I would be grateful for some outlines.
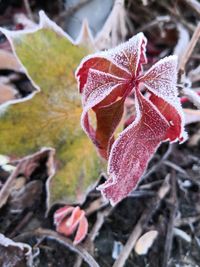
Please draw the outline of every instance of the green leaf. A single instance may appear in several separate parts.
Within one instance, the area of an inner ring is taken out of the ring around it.
[[[13,155],[20,157],[36,151],[43,147],[54,147],[56,150],[56,175],[48,182],[50,193],[50,204],[60,201],[64,201],[68,203],[81,202],[84,198],[86,189],[97,180],[101,170],[101,162],[92,144],[82,130],[80,124],[80,118],[82,110],[81,103],[74,74],[76,68],[82,58],[90,52],[83,46],[73,43],[70,39],[56,24],[49,20],[43,12],[40,12],[40,23],[38,27],[30,31],[17,31],[13,32],[1,29],[3,33],[7,36],[17,57],[21,63],[29,77],[38,90],[22,101],[17,101],[8,106],[7,110],[2,113],[0,120],[0,154]]]

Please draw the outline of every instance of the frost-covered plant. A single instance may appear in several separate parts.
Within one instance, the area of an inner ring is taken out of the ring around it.
[[[111,204],[115,204],[128,195],[134,189],[145,170],[149,161],[162,141],[168,141],[173,142],[178,140],[182,142],[185,138],[183,114],[176,87],[177,77],[177,60],[176,56],[172,56],[166,57],[155,64],[145,73],[143,73],[143,64],[147,63],[146,52],[146,47],[147,41],[143,33],[139,33],[127,42],[107,51],[98,53],[84,58],[76,72],[76,76],[79,82],[79,89],[82,96],[83,111],[81,121],[83,129],[96,146],[101,156],[108,160],[108,180],[102,185],[98,189],[110,200]],[[130,95],[134,97],[136,113],[135,119],[121,133],[115,141],[114,134],[123,116],[125,100]],[[91,118],[91,111],[94,112],[96,119],[96,125],[94,128]]]

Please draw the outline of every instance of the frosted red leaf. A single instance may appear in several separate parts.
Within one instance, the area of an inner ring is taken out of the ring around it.
[[[75,245],[81,242],[85,237],[87,233],[88,229],[88,224],[87,220],[85,216],[85,212],[78,207],[65,206],[65,207],[58,209],[54,214],[54,223],[56,226],[56,231],[66,236],[70,236],[71,235],[76,231],[74,242]]]
[[[177,77],[177,60],[176,56],[170,56],[163,59],[158,62],[143,75],[142,65],[147,62],[145,53],[147,40],[141,32],[127,42],[113,49],[87,57],[82,61],[76,73],[77,78],[79,82],[79,89],[82,96],[83,111],[81,121],[84,130],[96,146],[101,156],[108,159],[108,180],[102,185],[99,188],[106,197],[114,204],[118,202],[125,197],[134,189],[145,170],[150,159],[155,152],[160,143],[164,141],[183,141],[184,137],[184,127],[183,114],[176,87]],[[130,124],[120,135],[115,141],[114,136],[115,131],[123,116],[125,100],[131,95],[135,98],[136,112],[136,116],[132,116],[126,123],[126,126]],[[96,126],[91,125],[89,113],[90,109],[96,114]],[[148,96],[141,95],[140,88],[144,89],[148,92]]]
[[[128,195],[136,186],[140,178],[144,172],[150,159],[161,142],[165,138],[166,131],[169,127],[169,124],[152,103],[148,100],[136,89],[136,95],[135,99],[137,111],[137,117],[120,135],[113,145],[111,152],[111,157],[109,158],[108,171],[109,179],[97,189],[100,189],[105,197],[109,199],[113,205],[115,204]]]
[[[183,113],[180,100],[178,97],[178,92],[176,87],[177,79],[177,58],[174,56],[169,56],[159,61],[143,76],[139,78],[139,82],[142,82],[152,94],[150,98],[153,104],[157,106],[160,111],[167,119],[170,122],[171,126],[166,134],[166,139],[169,139],[171,141],[176,141],[177,138],[182,142],[182,137],[184,130],[184,126]]]
[[[132,89],[132,84],[142,68],[142,64],[146,63],[145,51],[146,39],[142,33],[140,33],[128,41],[128,42],[121,45],[114,49],[91,56],[87,57],[83,60],[76,73],[79,83],[79,89],[82,94],[82,100],[84,108],[81,121],[83,128],[93,142],[98,148],[100,153],[104,158],[108,158],[111,142],[114,132],[122,117],[125,98],[129,94]],[[96,129],[93,128],[89,120],[88,113],[91,108],[94,111],[97,117],[96,124]],[[104,116],[99,115],[104,113]]]

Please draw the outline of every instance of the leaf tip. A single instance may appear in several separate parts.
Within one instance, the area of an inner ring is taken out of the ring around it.
[[[46,14],[43,10],[40,10],[39,13],[39,19],[41,26],[43,26],[47,25],[48,26],[51,22],[47,15]]]

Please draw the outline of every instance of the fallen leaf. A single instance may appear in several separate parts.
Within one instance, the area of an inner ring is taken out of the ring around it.
[[[15,267],[29,267],[33,266],[33,261],[32,248],[27,244],[19,242],[15,242],[12,240],[6,237],[2,234],[0,234],[0,266],[2,267],[6,267],[10,266]]]
[[[11,196],[9,200],[9,208],[11,213],[20,213],[26,209],[28,208],[30,209],[36,204],[34,203],[39,203],[40,200],[41,202],[41,197],[42,193],[43,185],[42,181],[38,180],[34,180],[36,181],[32,181],[23,186],[20,190],[12,190]]]
[[[18,161],[17,165],[11,173],[2,187],[0,191],[0,208],[5,205],[10,195],[11,196],[10,201],[13,207],[20,206],[20,210],[23,205],[30,207],[33,202],[33,199],[29,199],[30,195],[35,195],[38,190],[42,190],[40,181],[33,181],[38,183],[33,183],[29,185],[29,181],[32,174],[37,168],[42,160],[46,166],[47,177],[51,178],[54,175],[55,171],[53,162],[54,158],[55,151],[50,148],[45,148],[38,152],[20,159]],[[22,174],[25,179],[21,184],[23,187],[27,182],[26,188],[22,187],[17,193],[17,181],[20,177],[18,176]],[[2,165],[5,169],[5,165],[9,165],[9,162],[3,163]],[[38,199],[33,196],[30,198],[35,198],[36,201]],[[47,200],[49,197],[47,191]],[[29,190],[29,195],[28,193]]]
[[[74,75],[75,68],[82,57],[88,53],[87,49],[81,47],[81,44],[75,44],[56,24],[49,20],[43,12],[40,12],[40,25],[29,31],[25,30],[13,32],[1,29],[3,33],[7,36],[13,48],[25,71],[38,90],[24,99],[12,101],[14,105],[8,106],[1,117],[0,132],[0,154],[13,155],[20,157],[36,151],[42,147],[54,147],[56,150],[56,174],[53,179],[48,181],[47,186],[50,190],[49,197],[49,205],[59,201],[65,201],[68,203],[80,202],[84,199],[87,188],[97,180],[101,167],[101,163],[93,146],[80,127],[81,103],[77,90]]]

